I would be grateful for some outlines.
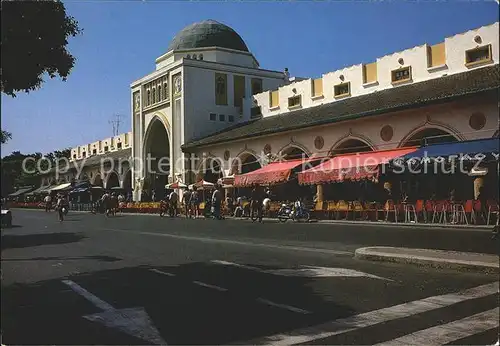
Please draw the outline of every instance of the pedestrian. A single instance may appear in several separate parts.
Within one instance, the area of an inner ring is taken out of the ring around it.
[[[173,217],[177,216],[178,212],[177,206],[178,200],[178,194],[177,194],[174,189],[170,194],[169,197],[170,206],[171,210],[171,217]]]
[[[216,186],[214,191],[212,195],[212,199],[213,215],[216,219],[221,219],[221,208],[222,194],[219,186]]]
[[[47,195],[44,200],[45,202],[45,211],[48,212],[51,210],[51,196],[49,195]]]
[[[194,218],[198,218],[199,214],[199,197],[198,193],[193,186],[190,196],[190,205],[191,213],[194,214]]]
[[[58,218],[61,223],[64,219],[64,212],[63,208],[65,207],[65,203],[63,198],[60,194],[57,199],[56,206],[56,208],[58,212]]]
[[[191,191],[188,189],[186,189],[183,194],[183,201],[185,214],[186,218],[189,218],[190,216],[190,205]]]

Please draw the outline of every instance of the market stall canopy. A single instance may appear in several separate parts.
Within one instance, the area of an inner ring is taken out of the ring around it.
[[[305,160],[299,159],[297,160],[293,160],[270,163],[257,170],[244,174],[235,176],[234,186],[239,187],[248,187],[254,184],[265,185],[271,185],[287,181],[290,177],[293,170],[302,165],[313,160]]]
[[[218,179],[218,183],[219,185],[223,185],[223,188],[232,187],[234,184],[235,176],[233,175],[229,175],[231,176],[228,176]]]
[[[46,186],[42,186],[38,188],[33,191],[30,192],[26,195],[33,195],[42,193],[42,192],[50,187],[50,185],[44,185]]]
[[[187,185],[184,184],[180,182],[174,182],[176,183],[167,184],[165,187],[165,188],[170,189],[178,189],[187,188]]]
[[[418,162],[446,160],[460,160],[469,161],[484,160],[491,161],[498,160],[499,150],[499,138],[490,138],[486,139],[437,144],[426,146],[419,149],[394,160],[395,163],[409,161]]]
[[[212,188],[216,185],[214,183],[208,182],[204,180],[201,180],[193,185],[197,188]]]
[[[25,188],[20,188],[16,191],[8,195],[8,197],[15,197],[20,196],[32,190],[32,187],[23,187]]]
[[[50,191],[61,191],[65,189],[66,189],[71,186],[71,183],[64,183],[59,185],[58,185],[52,188]]]
[[[47,186],[38,192],[41,194],[49,193],[52,189],[53,188],[57,186],[55,185],[51,185]]]
[[[318,184],[349,180],[357,180],[365,178],[371,178],[379,176],[380,165],[387,164],[393,159],[417,151],[415,147],[391,150],[375,151],[341,155],[336,156],[328,160],[313,168],[299,173],[298,178],[300,184]]]

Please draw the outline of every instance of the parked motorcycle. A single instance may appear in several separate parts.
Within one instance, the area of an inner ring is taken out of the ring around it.
[[[292,205],[286,204],[282,204],[282,205],[278,212],[278,218],[280,222],[285,222],[289,219],[293,220],[294,221],[309,221],[310,219],[310,215],[308,211],[303,208],[296,208]]]

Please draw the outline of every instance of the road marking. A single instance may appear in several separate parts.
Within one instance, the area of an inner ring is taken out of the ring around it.
[[[498,316],[500,311],[499,307],[491,310],[476,314],[472,316],[438,326],[422,330],[385,342],[376,345],[396,346],[401,345],[422,345],[437,346],[442,345],[498,327],[499,325]]]
[[[289,305],[276,303],[266,299],[262,298],[257,298],[256,301],[276,307],[288,310],[294,312],[305,314],[310,314],[311,312],[306,310],[295,307]]]
[[[217,264],[231,266],[259,272],[267,274],[292,277],[365,277],[389,281],[393,281],[393,280],[362,272],[345,268],[332,268],[326,267],[306,266],[302,266],[302,268],[294,269],[286,269],[268,270],[226,261],[216,260],[212,260],[211,263]]]
[[[74,282],[70,280],[63,280],[62,282],[68,286],[74,291],[82,296],[89,301],[94,305],[100,309],[103,310],[114,310],[114,307],[102,300],[97,297],[85,289]]]
[[[430,297],[360,314],[336,320],[319,325],[300,329],[255,340],[245,342],[245,344],[288,345],[292,345],[309,342],[356,330],[389,321],[398,319],[441,308],[472,299],[484,297],[497,293],[499,288],[499,283],[496,282],[465,290],[460,292]]]
[[[83,316],[87,320],[104,324],[106,326],[112,328],[116,328],[127,334],[154,344],[166,345],[160,334],[153,324],[149,316],[142,307],[121,309],[116,309],[112,306],[91,293],[71,280],[62,280],[62,282],[68,286],[74,291],[82,296],[104,312]]]
[[[175,274],[163,271],[156,269],[150,269],[150,271],[163,275],[172,277],[176,276]]]
[[[277,245],[258,243],[253,243],[223,239],[219,239],[202,237],[195,237],[185,236],[163,233],[159,233],[127,230],[102,228],[101,230],[127,233],[139,235],[143,234],[146,235],[165,237],[176,239],[214,243],[245,246],[248,247],[257,247],[281,250],[292,251],[310,252],[327,254],[332,255],[354,255],[354,251],[347,251],[324,249],[301,247],[281,245]]]
[[[214,289],[223,292],[228,291],[228,289],[221,287],[204,283],[199,281],[193,281],[194,284],[205,287]]]

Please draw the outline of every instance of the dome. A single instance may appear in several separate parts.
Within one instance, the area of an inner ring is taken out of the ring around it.
[[[214,20],[205,20],[207,21],[198,22],[190,25],[181,30],[173,39],[168,47],[168,51],[175,50],[187,50],[195,48],[214,47],[220,47],[249,52],[248,48],[242,38],[231,28]]]

